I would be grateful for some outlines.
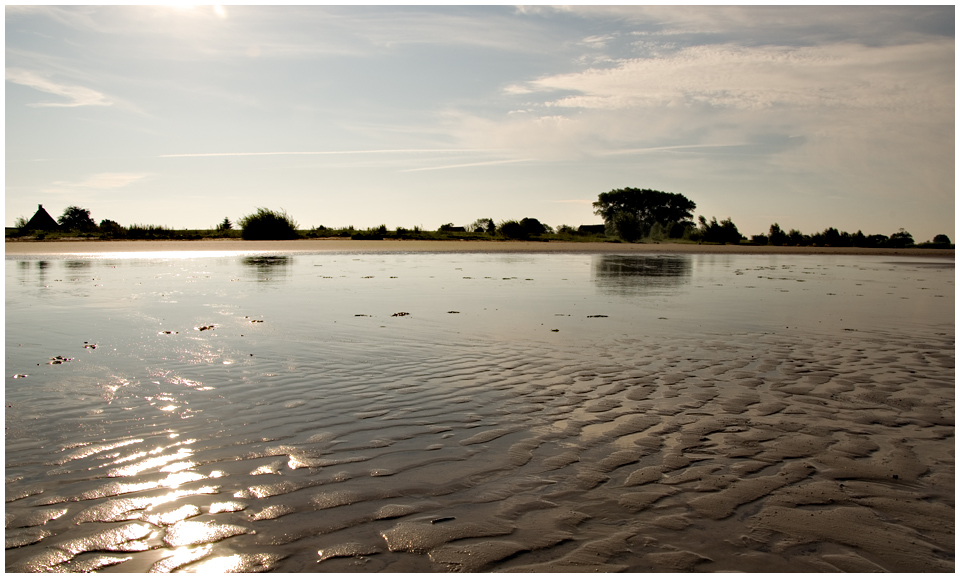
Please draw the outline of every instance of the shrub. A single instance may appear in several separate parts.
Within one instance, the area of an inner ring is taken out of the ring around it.
[[[107,219],[105,219],[100,221],[99,228],[100,232],[106,236],[121,237],[125,234],[124,228],[114,221]]]
[[[125,236],[130,239],[142,239],[171,238],[174,236],[174,230],[161,225],[133,224],[127,228]]]
[[[730,218],[724,219],[719,224],[714,216],[708,223],[704,216],[699,216],[700,228],[700,237],[703,242],[739,244],[742,238],[736,226]]]
[[[279,212],[260,207],[255,213],[242,217],[238,222],[242,230],[241,237],[247,240],[286,240],[300,238],[297,229],[297,224],[282,208]]]
[[[520,222],[521,227],[523,227],[528,236],[537,236],[553,231],[549,230],[547,226],[541,223],[538,219],[532,218],[523,218]]]
[[[529,236],[527,230],[518,222],[514,220],[509,220],[501,223],[498,228],[501,235],[510,239],[525,239]]]

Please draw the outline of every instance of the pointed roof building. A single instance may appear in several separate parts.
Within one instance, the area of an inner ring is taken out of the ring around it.
[[[34,216],[29,221],[24,228],[24,230],[54,231],[61,229],[57,222],[53,219],[41,205],[38,205],[38,209]]]

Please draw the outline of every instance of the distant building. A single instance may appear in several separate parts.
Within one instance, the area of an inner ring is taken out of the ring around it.
[[[59,224],[53,219],[41,205],[38,205],[38,209],[34,216],[31,218],[23,229],[25,230],[42,231],[52,231],[59,230],[60,228]]]

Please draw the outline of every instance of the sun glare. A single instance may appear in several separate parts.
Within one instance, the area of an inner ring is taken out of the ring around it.
[[[203,7],[204,8],[208,7],[212,9],[213,13],[220,18],[227,18],[227,12],[225,7],[221,5],[213,5],[213,6],[197,4],[189,2],[175,2],[164,3],[177,13],[190,13],[195,11],[195,9]]]

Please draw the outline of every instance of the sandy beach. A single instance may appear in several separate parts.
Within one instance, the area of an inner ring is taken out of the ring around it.
[[[336,239],[309,239],[290,241],[250,241],[234,239],[176,240],[121,240],[111,241],[91,240],[47,241],[5,241],[6,256],[21,256],[52,254],[83,254],[117,252],[139,252],[222,251],[296,253],[301,252],[352,252],[363,253],[416,252],[450,252],[489,253],[506,252],[529,253],[673,253],[693,254],[698,253],[763,254],[879,255],[954,258],[954,249],[882,249],[845,247],[787,247],[736,245],[702,245],[675,243],[642,244],[593,242],[478,241],[362,240]]]

